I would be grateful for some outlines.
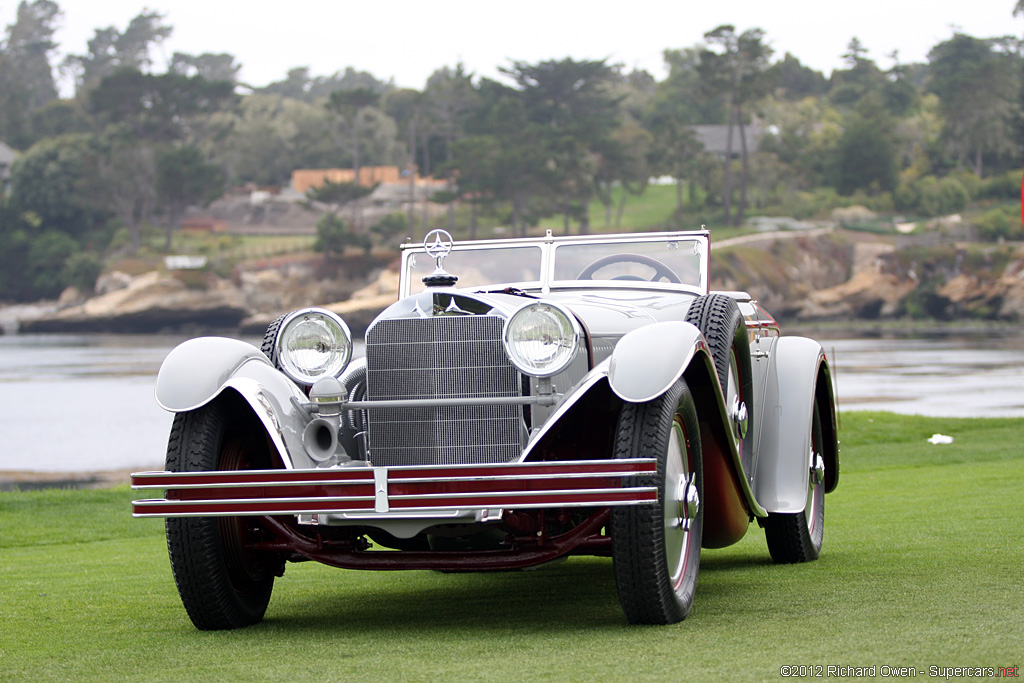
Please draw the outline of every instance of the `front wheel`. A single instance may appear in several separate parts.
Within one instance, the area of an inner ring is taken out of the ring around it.
[[[254,552],[251,547],[253,540],[262,532],[249,517],[189,517],[167,519],[165,525],[171,567],[180,596],[190,618],[199,630],[235,629],[261,622],[269,603],[275,576],[281,565],[274,557]],[[234,420],[228,397],[222,396],[211,403],[192,411],[175,415],[169,438],[166,465],[167,471],[196,471],[262,469],[270,466],[268,450],[260,428],[255,428],[248,419]]]
[[[813,561],[819,557],[823,543],[824,516],[825,472],[822,446],[823,440],[819,407],[815,401],[811,427],[811,447],[808,460],[809,471],[807,500],[803,511],[799,513],[771,513],[764,522],[767,543],[770,555],[776,563],[795,563]]]
[[[692,605],[699,567],[703,519],[703,481],[700,436],[694,401],[685,381],[680,379],[662,396],[643,404],[628,403],[622,408],[617,428],[615,458],[653,457],[657,459],[657,475],[640,479],[638,485],[655,485],[658,490],[659,504],[615,507],[612,512],[610,526],[614,572],[620,601],[629,622],[635,624],[668,624],[678,622],[687,616]]]

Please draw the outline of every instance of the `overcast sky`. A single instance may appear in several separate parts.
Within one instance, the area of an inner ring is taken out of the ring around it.
[[[522,0],[500,3],[477,0],[384,0],[295,0],[291,2],[212,0],[57,0],[64,14],[57,36],[61,53],[83,54],[96,28],[112,25],[121,30],[145,7],[162,13],[174,32],[154,53],[159,72],[173,53],[228,52],[242,65],[240,80],[258,87],[283,78],[290,67],[309,66],[313,75],[327,75],[351,66],[402,87],[421,89],[434,69],[461,61],[475,74],[497,78],[497,68],[512,59],[535,62],[547,59],[600,59],[648,70],[659,80],[664,77],[662,50],[692,46],[702,40],[703,33],[728,22],[740,30],[762,27],[778,58],[788,52],[828,76],[840,63],[850,38],[856,35],[882,69],[892,65],[889,55],[898,49],[900,62],[925,61],[928,50],[958,30],[979,38],[1024,33],[1024,17],[1012,17],[1015,0],[857,0],[849,3],[818,0],[588,0]],[[5,26],[14,20],[17,1],[0,0],[0,20]]]

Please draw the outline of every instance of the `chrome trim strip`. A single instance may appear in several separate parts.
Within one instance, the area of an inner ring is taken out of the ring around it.
[[[413,465],[387,468],[347,467],[328,469],[288,470],[277,469],[186,472],[152,471],[132,473],[131,480],[133,489],[159,489],[315,485],[368,485],[375,482],[377,471],[386,470],[391,481],[413,482],[420,481],[468,481],[480,479],[527,479],[629,476],[636,474],[650,474],[656,472],[656,460],[652,458],[632,458],[617,460],[548,461],[474,464],[470,463],[438,465]],[[201,481],[221,478],[231,481],[207,483]],[[542,472],[569,468],[569,473]],[[481,472],[477,474],[460,475],[459,471]],[[531,470],[540,472],[536,474],[522,474]],[[441,476],[429,476],[433,472],[442,473]],[[143,483],[157,478],[158,483]],[[186,483],[190,479],[198,480],[194,483]]]
[[[517,509],[556,507],[599,507],[647,504],[657,502],[657,487],[628,487],[617,489],[577,489],[565,491],[515,492],[489,492],[482,494],[438,494],[434,497],[402,496],[394,499],[421,502],[437,500],[438,504],[402,506],[394,510],[405,515],[417,512],[433,512],[452,509],[455,501],[458,510],[474,510],[510,507]],[[184,501],[159,499],[133,501],[133,517],[263,516],[268,515],[328,514],[344,512],[358,512],[377,513],[369,505],[346,507],[345,504],[361,501],[372,502],[373,498],[322,497],[315,498],[197,500]],[[536,500],[518,501],[514,499],[530,497]],[[470,496],[475,496],[480,500],[471,503]],[[179,508],[177,512],[167,512],[168,508]],[[379,519],[389,519],[392,515],[382,515]]]
[[[420,399],[349,401],[339,403],[341,410],[363,410],[401,408],[420,408],[462,406],[519,405],[541,405],[545,406],[554,405],[561,397],[560,393],[547,395],[496,397],[482,397],[435,399]]]

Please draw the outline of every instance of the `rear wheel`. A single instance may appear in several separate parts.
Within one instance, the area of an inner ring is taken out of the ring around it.
[[[657,459],[657,475],[640,479],[638,485],[657,486],[659,503],[655,505],[622,506],[613,509],[610,524],[615,579],[621,604],[629,622],[635,624],[666,624],[678,622],[686,617],[692,605],[699,567],[703,517],[702,496],[703,484],[700,437],[694,401],[684,380],[680,380],[664,395],[644,404],[625,404],[619,418],[616,441],[616,458],[652,457]]]
[[[825,473],[822,445],[823,441],[819,407],[815,401],[811,427],[811,447],[808,460],[809,470],[807,501],[803,512],[792,514],[780,513],[770,514],[764,522],[767,543],[771,557],[777,563],[794,563],[812,561],[818,558],[823,544]]]
[[[261,531],[249,517],[188,517],[167,519],[165,524],[171,567],[181,599],[192,622],[201,630],[233,629],[254,624],[262,620],[270,599],[275,576],[282,564],[274,557],[254,552],[250,546]],[[260,469],[270,467],[269,453],[260,429],[243,429],[248,420],[231,420],[228,397],[223,396],[196,410],[175,415],[169,439],[166,466],[168,471],[199,471]]]

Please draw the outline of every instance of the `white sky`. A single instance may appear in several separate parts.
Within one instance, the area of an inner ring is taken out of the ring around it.
[[[930,48],[959,30],[979,38],[1024,33],[1024,18],[1011,15],[1015,0],[858,0],[850,3],[825,0],[586,0],[517,0],[502,4],[480,0],[381,0],[295,0],[288,2],[217,0],[57,0],[64,14],[57,36],[61,53],[84,54],[95,29],[112,25],[122,30],[144,7],[162,13],[174,34],[153,53],[159,72],[175,50],[192,54],[228,52],[243,66],[239,79],[257,87],[283,78],[290,67],[309,66],[313,75],[327,75],[351,66],[402,87],[421,89],[434,69],[461,61],[475,74],[497,78],[497,68],[515,59],[531,62],[569,57],[579,60],[609,58],[611,62],[648,70],[659,80],[664,77],[662,50],[692,46],[701,41],[704,33],[723,23],[733,23],[739,31],[762,27],[778,58],[788,52],[828,76],[840,63],[850,38],[856,35],[882,69],[892,65],[888,55],[898,49],[901,62],[924,61]],[[0,0],[0,22],[5,26],[15,19],[17,0]]]

